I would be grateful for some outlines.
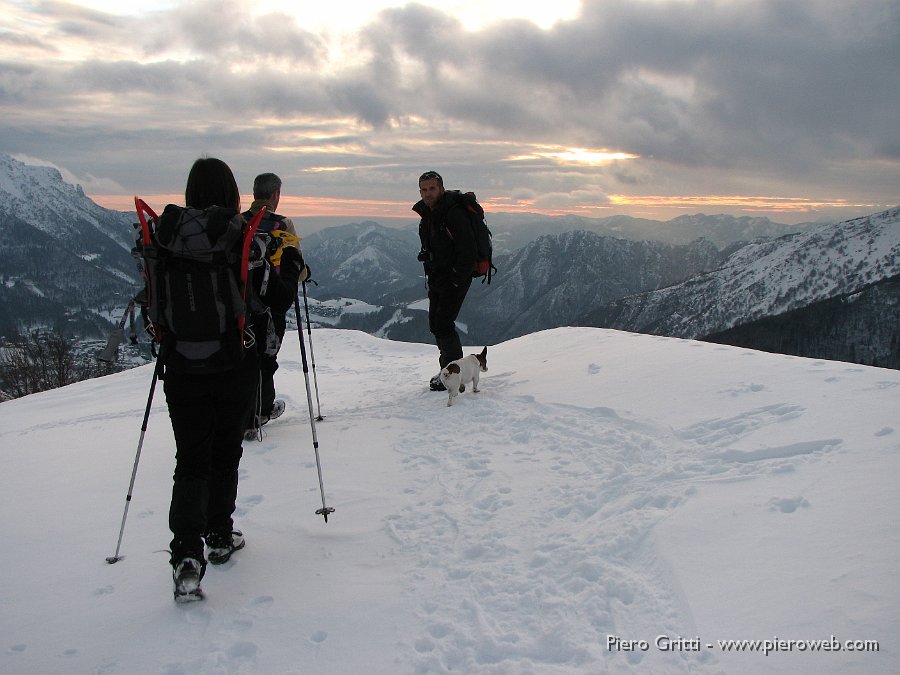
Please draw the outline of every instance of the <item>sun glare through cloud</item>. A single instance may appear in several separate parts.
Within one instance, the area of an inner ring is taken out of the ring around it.
[[[549,147],[542,149],[537,149],[528,153],[511,157],[509,161],[517,161],[539,159],[550,159],[562,164],[575,164],[591,166],[595,166],[618,160],[638,159],[640,156],[631,153],[581,148],[560,148]]]

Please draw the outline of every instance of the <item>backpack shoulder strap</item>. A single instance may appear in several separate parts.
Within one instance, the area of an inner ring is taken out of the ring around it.
[[[251,244],[261,221],[266,211],[264,206],[256,215],[252,217],[245,227],[241,251],[240,277],[241,283],[240,292],[241,290],[242,299],[246,304],[249,272],[249,257]],[[241,315],[238,320],[241,337],[243,336],[246,320],[246,315]]]
[[[285,220],[285,216],[267,211],[266,206],[256,213],[264,213],[258,225],[257,232],[263,232],[268,233],[279,228],[281,224]],[[254,214],[248,210],[242,214],[247,221],[252,221]]]

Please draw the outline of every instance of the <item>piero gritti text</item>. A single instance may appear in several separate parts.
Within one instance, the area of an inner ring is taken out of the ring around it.
[[[724,652],[756,652],[768,655],[779,652],[880,652],[880,643],[876,640],[851,640],[841,641],[833,635],[825,639],[810,640],[790,639],[776,637],[764,639],[738,639],[702,641],[699,636],[689,637],[658,635],[651,641],[643,639],[626,639],[616,635],[607,635],[606,644],[608,652],[646,652],[653,648],[661,652],[699,652],[707,650],[718,650]]]

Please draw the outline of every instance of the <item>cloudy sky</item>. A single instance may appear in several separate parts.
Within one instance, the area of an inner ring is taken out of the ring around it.
[[[900,0],[541,0],[349,1],[198,0],[194,2],[105,0],[0,0],[0,152],[57,166],[99,203],[126,211],[134,193],[154,201],[179,200],[190,164],[200,155],[217,156],[230,164],[245,192],[258,172],[273,171],[283,176],[287,198],[279,210],[289,215],[410,220],[420,172],[436,168],[449,186],[474,190],[491,210],[603,216],[625,214],[661,219],[697,212],[765,216],[788,223],[871,213],[900,203]]]

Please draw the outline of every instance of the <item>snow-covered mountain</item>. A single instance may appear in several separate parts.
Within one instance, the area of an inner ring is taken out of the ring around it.
[[[587,324],[677,337],[700,337],[727,330],[765,317],[779,315],[832,298],[855,294],[872,285],[900,274],[900,206],[881,213],[832,225],[820,225],[804,232],[770,240],[754,242],[735,251],[720,268],[666,288],[624,298],[609,307],[599,308],[584,319]]]
[[[639,271],[626,270],[627,277],[642,274],[651,277],[658,273],[652,268],[655,255],[664,268],[658,272],[668,285],[697,272],[688,262],[682,273],[669,269],[678,257],[690,257],[690,253],[667,253],[674,247],[684,251],[696,245],[696,256],[709,258],[712,249],[731,250],[735,244],[763,238],[770,238],[805,229],[810,225],[785,226],[764,218],[694,215],[684,216],[665,222],[621,216],[596,219],[573,216],[550,217],[533,214],[489,214],[489,225],[493,233],[494,257],[506,269],[514,269],[522,258],[533,258],[535,254],[561,255],[576,268],[587,254],[573,249],[579,243],[566,237],[585,237],[574,232],[585,232],[590,240],[589,249],[596,249],[596,242],[606,239],[605,249],[622,248],[622,253],[600,253],[600,258],[634,256],[635,249],[645,247],[659,252],[648,251]],[[421,265],[414,259],[420,245],[414,225],[406,228],[388,228],[374,222],[366,222],[326,228],[304,238],[303,247],[318,263],[315,275],[328,297],[353,297],[369,303],[397,305],[421,295]],[[623,283],[633,292],[656,287],[651,284]]]
[[[829,298],[779,315],[766,317],[723,331],[704,336],[705,340],[779,353],[831,359],[895,369],[900,369],[900,275],[872,283],[858,292]]]
[[[622,215],[611,216],[603,218],[590,218],[572,215],[551,217],[535,214],[496,213],[488,215],[488,223],[494,234],[495,248],[501,253],[511,253],[543,235],[563,233],[578,230],[584,230],[603,236],[640,241],[653,241],[675,245],[686,245],[698,239],[706,239],[720,248],[726,248],[738,242],[745,242],[761,238],[773,238],[805,230],[814,225],[809,223],[790,225],[778,223],[762,217],[696,214],[684,215],[665,222]]]
[[[27,222],[37,230],[56,240],[68,243],[74,250],[83,247],[81,239],[85,236],[85,227],[93,228],[99,236],[110,239],[127,253],[132,246],[131,227],[133,216],[101,207],[85,195],[80,185],[72,185],[66,182],[58,170],[54,167],[29,165],[4,154],[0,154],[0,210],[3,216]]]
[[[713,339],[756,348],[893,367],[900,365],[897,355],[900,336],[900,295],[889,280],[897,274],[897,209],[838,224],[819,224],[780,238],[739,242],[723,249],[705,238],[683,245],[609,237],[584,230],[541,236],[514,252],[494,256],[500,270],[489,287],[475,282],[459,317],[460,329],[472,343],[490,344],[551,327],[570,325],[606,326],[639,332]],[[419,269],[409,267],[416,240],[412,233],[391,235],[389,246],[406,245],[408,259],[395,255],[388,276],[395,279],[414,274],[417,284],[392,293],[390,284],[374,289],[373,283],[337,284],[339,295],[324,309],[323,325],[360,329],[380,336],[409,341],[428,341],[424,282]],[[346,271],[344,262],[355,249],[355,235],[341,237],[344,247],[310,248],[309,257],[315,260],[321,251],[339,252],[339,258],[324,257],[328,264]],[[777,322],[755,325],[766,317],[781,317]],[[362,298],[367,306],[340,298]],[[369,267],[365,277],[379,276]],[[326,242],[331,235],[325,230],[320,235]],[[747,327],[738,334],[732,332],[736,326]]]
[[[897,306],[896,293],[881,283],[897,274],[897,209],[846,223],[803,226],[802,231],[777,238],[734,243],[736,237],[780,234],[786,227],[764,219],[693,215],[662,223],[618,216],[605,219],[551,218],[531,215],[491,214],[499,272],[490,286],[475,282],[459,319],[469,342],[492,344],[542,329],[568,325],[599,325],[678,336],[711,336],[840,297],[856,298],[856,315],[865,304],[871,317],[879,314],[881,305]],[[50,326],[73,336],[104,338],[139,286],[130,254],[133,214],[104,210],[85,196],[79,187],[67,184],[55,168],[28,165],[0,154],[0,336]],[[415,228],[387,228],[371,221],[325,229],[303,239],[303,247],[318,286],[309,286],[313,319],[324,325],[361,330],[397,340],[430,342],[424,311],[425,283],[416,255],[419,245]],[[849,335],[869,331],[878,351],[890,350],[895,329],[877,330],[855,316],[849,319],[854,325],[833,336],[832,345],[851,342]],[[822,357],[855,359],[825,346]],[[585,228],[556,232],[556,228]]]
[[[490,286],[474,283],[459,319],[469,327],[468,336],[476,342],[497,342],[551,327],[570,325],[588,308],[606,304],[624,296],[669,285],[718,266],[726,255],[707,240],[699,240],[686,245],[674,245],[653,241],[634,241],[604,236],[585,231],[575,231],[557,235],[543,236],[514,253],[497,261],[501,271]]]
[[[664,286],[713,266],[718,255],[709,244],[681,244],[696,253],[680,252],[659,241],[687,241],[702,233],[720,249],[736,237],[781,232],[787,227],[766,220],[695,215],[663,223],[619,216],[603,219],[503,214],[491,214],[497,259],[502,271],[490,288],[476,284],[462,320],[471,326],[476,339],[493,342],[551,326],[564,325],[597,304],[606,304],[624,295]],[[84,195],[80,187],[67,184],[55,168],[29,165],[0,154],[0,263],[4,280],[0,290],[0,336],[37,328],[60,328],[67,334],[82,337],[104,337],[112,321],[119,316],[138,285],[130,255],[133,215],[101,208]],[[415,228],[387,228],[372,222],[329,228],[306,237],[303,244],[318,284],[310,290],[324,300],[357,299],[377,307],[369,316],[355,311],[336,324],[401,339],[428,339],[419,312],[408,307],[424,296],[424,280],[415,255],[419,246]],[[547,278],[546,273],[561,269],[570,273]],[[573,234],[576,228],[595,234]]]
[[[130,253],[133,215],[101,208],[85,195],[80,187],[66,183],[56,168],[28,165],[0,153],[0,335],[9,335],[37,328],[57,328],[66,335],[85,336],[104,336],[110,327],[109,319],[119,316],[137,287],[135,268]]]
[[[248,544],[225,565],[208,568],[202,583],[208,599],[185,607],[173,603],[167,520],[175,452],[163,392],[153,399],[117,564],[106,564],[117,543],[152,373],[148,366],[0,404],[0,461],[3,544],[0,548],[0,672],[12,674],[316,674],[616,675],[889,674],[900,672],[899,528],[900,375],[897,371],[770,354],[715,344],[589,328],[560,328],[493,345],[478,395],[467,391],[448,409],[445,395],[426,390],[436,359],[435,346],[384,341],[352,330],[312,330],[324,421],[316,425],[325,497],[335,512],[323,522],[306,393],[296,333],[285,342],[275,383],[288,406],[284,416],[266,426],[263,441],[244,443],[236,518]]]
[[[398,303],[412,292],[412,299],[421,291],[422,264],[415,259],[420,246],[417,231],[409,229],[388,228],[374,222],[369,221],[329,228],[303,238],[301,244],[318,286],[316,290],[319,296],[356,298],[371,303]]]
[[[570,324],[586,310],[641,291],[663,287],[719,265],[728,254],[705,239],[679,246],[653,241],[632,241],[581,230],[552,235],[543,235],[513,253],[495,255],[494,259],[499,271],[489,286],[475,279],[458,321],[472,342],[493,343],[546,328]],[[304,250],[320,286],[314,290],[319,297],[356,298],[374,306],[367,317],[353,305],[352,313],[322,323],[364,330],[391,339],[422,341],[430,340],[426,323],[421,320],[426,287],[421,264],[415,260],[419,240],[414,232],[402,232],[370,224],[325,230],[304,241]]]

